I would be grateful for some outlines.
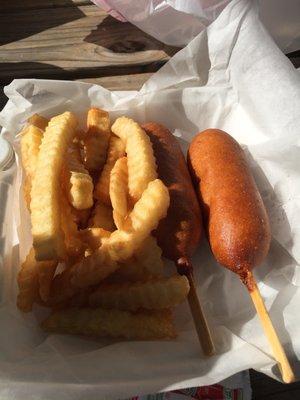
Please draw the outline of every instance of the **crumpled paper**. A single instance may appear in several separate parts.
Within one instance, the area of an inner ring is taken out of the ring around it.
[[[164,43],[175,46],[183,46],[187,44],[207,26],[216,19],[226,6],[231,0],[140,0],[136,2],[125,0],[91,0],[97,5],[115,18],[123,22],[128,21],[134,24],[141,29]],[[277,44],[286,54],[300,49],[300,4],[299,0],[290,0],[286,3],[281,0],[256,0],[259,5],[259,10],[260,18]]]
[[[231,0],[154,0],[141,0],[133,2],[126,0],[93,0],[91,1],[115,18],[123,22],[128,21],[135,25],[142,30],[159,40],[169,45],[178,46],[182,47],[188,43],[212,22],[215,20],[225,7]]]
[[[27,79],[13,81],[5,90],[10,100],[0,115],[4,136],[13,143],[18,152],[18,140],[15,136],[31,113],[40,113],[46,117],[67,110],[77,113],[83,125],[87,107],[94,105],[109,110],[113,118],[125,114],[143,122],[153,120],[167,125],[179,138],[184,150],[195,133],[209,127],[221,128],[231,133],[244,147],[270,217],[273,237],[270,252],[263,265],[255,270],[261,292],[276,328],[295,370],[299,375],[300,338],[300,319],[299,314],[300,286],[300,153],[299,149],[300,103],[300,75],[275,45],[259,21],[256,8],[250,1],[234,0],[211,26],[202,32],[145,83],[141,91],[111,92],[99,86],[84,83]],[[235,275],[217,264],[211,255],[207,243],[203,242],[194,258],[195,271],[200,298],[213,333],[217,354],[209,359],[202,356],[189,311],[186,303],[177,310],[178,339],[170,341],[115,342],[56,335],[47,335],[41,332],[37,324],[43,312],[37,307],[33,314],[23,316],[15,307],[18,242],[21,241],[21,259],[30,240],[28,214],[19,193],[22,176],[19,167],[14,183],[14,195],[6,210],[14,215],[14,227],[10,250],[3,258],[4,277],[0,313],[0,398],[16,399],[32,397],[38,399],[112,399],[179,388],[213,384],[237,372],[251,367],[280,380],[280,375],[247,292]]]

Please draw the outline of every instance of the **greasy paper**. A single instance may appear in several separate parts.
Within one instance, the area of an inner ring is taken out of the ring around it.
[[[184,149],[197,132],[210,127],[224,129],[243,145],[270,217],[273,237],[270,252],[263,265],[254,271],[272,319],[290,359],[297,368],[296,360],[300,354],[300,318],[299,314],[300,290],[300,154],[299,149],[300,103],[300,75],[275,45],[258,20],[256,8],[243,0],[231,2],[215,22],[202,32],[185,48],[178,53],[147,82],[139,92],[111,92],[99,86],[84,83],[27,79],[14,81],[4,90],[10,100],[0,115],[0,123],[4,128],[3,133],[19,152],[17,134],[28,117],[37,112],[47,117],[68,110],[76,112],[83,127],[87,109],[91,106],[98,106],[110,111],[112,119],[125,114],[141,122],[153,120],[165,124],[178,137]],[[209,359],[202,356],[187,304],[179,307],[176,314],[179,336],[175,341],[112,342],[61,335],[47,335],[39,330],[38,323],[45,312],[37,307],[32,315],[22,315],[15,307],[16,284],[15,277],[18,266],[18,243],[21,242],[20,255],[23,259],[30,244],[30,223],[24,203],[19,195],[22,178],[21,169],[17,168],[14,181],[14,193],[7,208],[13,215],[10,226],[10,245],[3,257],[2,301],[0,309],[0,398],[15,399],[33,397],[37,399],[110,399],[215,383],[237,372],[252,367],[280,380],[279,373],[247,292],[235,275],[218,265],[212,258],[207,243],[203,242],[194,258],[195,271],[199,295],[213,333],[217,354]]]

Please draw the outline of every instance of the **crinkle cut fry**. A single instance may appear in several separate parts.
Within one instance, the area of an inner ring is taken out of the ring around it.
[[[159,276],[163,274],[163,266],[164,268],[162,257],[162,249],[158,246],[156,238],[150,235],[144,241],[140,247],[136,250],[135,257],[137,261],[147,272],[153,276]]]
[[[49,122],[50,121],[46,118],[38,114],[33,114],[27,121],[28,123],[35,126],[43,131],[45,130]]]
[[[113,168],[117,160],[125,155],[125,145],[123,141],[119,138],[113,135],[112,135],[110,139],[109,145],[108,149],[106,162],[100,175],[95,189],[94,194],[95,198],[99,200],[105,204],[109,206],[111,205],[109,190],[110,182],[110,175]]]
[[[39,150],[42,140],[43,134],[42,130],[33,125],[28,125],[23,131],[20,139],[21,149],[21,156],[22,164],[25,170],[26,174],[32,179],[35,173],[36,168],[38,159]]]
[[[94,251],[91,255],[88,255],[64,270],[63,272],[55,276],[51,288],[51,294],[46,304],[53,306],[63,303],[67,301],[76,294],[80,292],[81,290],[94,285],[101,281],[118,269],[120,265],[111,260],[105,251],[99,249]]]
[[[41,261],[43,262],[38,262],[38,272],[39,294],[42,301],[47,302],[48,299],[50,295],[51,287],[58,263],[57,261]]]
[[[105,246],[102,245],[99,249],[94,251],[92,254],[85,257],[79,262],[72,267],[71,285],[75,288],[84,288],[93,285],[95,285],[103,280],[118,269],[121,266],[113,260],[111,258],[106,250]]]
[[[90,171],[101,171],[105,163],[107,154],[107,150],[110,137],[111,133],[110,128],[110,120],[109,115],[106,111],[96,108],[92,108],[88,111],[87,120],[87,133],[84,139],[83,153],[84,155],[84,164],[86,168]]]
[[[25,175],[25,180],[23,186],[23,193],[25,202],[28,209],[30,211],[31,194],[31,186],[32,182],[30,177],[27,175],[26,177]]]
[[[112,235],[105,242],[112,259],[119,261],[124,261],[130,258],[141,245],[144,240],[148,237],[153,230],[157,228],[159,221],[166,216],[169,205],[170,199],[168,190],[161,180],[157,179],[148,184],[148,186],[137,203],[135,204],[133,209],[127,218],[125,223],[124,230],[118,230],[112,233]]]
[[[129,229],[140,233],[145,239],[149,234],[153,230],[157,227],[159,220],[166,216],[167,211],[170,203],[169,193],[167,188],[159,178],[155,180],[150,182],[145,190],[142,195],[140,201],[136,203],[129,217],[128,223],[131,227]],[[151,215],[151,218],[148,216]]]
[[[20,142],[21,148],[21,159],[25,174],[25,178],[23,190],[24,196],[28,209],[30,209],[30,204],[31,198],[30,194],[32,185],[32,181],[35,173],[38,157],[40,144],[41,144],[43,133],[40,129],[33,125],[30,125],[22,131]]]
[[[53,280],[51,285],[50,294],[47,300],[46,305],[52,307],[63,304],[63,305],[68,304],[69,300],[79,291],[72,286],[71,282],[72,266],[68,266],[62,273],[56,275]]]
[[[45,131],[40,148],[36,170],[32,185],[31,194],[31,215],[33,243],[37,260],[51,260],[64,258],[65,252],[63,234],[60,225],[60,201],[59,197],[60,187],[60,177],[63,161],[66,154],[68,145],[70,144],[74,136],[77,123],[75,116],[71,112],[67,112],[51,119]]]
[[[158,312],[147,312],[131,313],[126,311],[82,308],[70,308],[63,310],[57,311],[50,315],[41,325],[45,331],[56,333],[79,334],[91,336],[118,338],[125,338],[131,340],[140,340],[155,339],[172,338],[176,337],[176,333],[171,312],[167,310]]]
[[[26,258],[22,265],[17,278],[19,289],[17,300],[17,306],[21,311],[26,312],[30,312],[34,303],[38,296],[39,287],[38,284],[38,264],[35,258],[35,253],[33,248],[32,248]]]
[[[79,210],[78,210],[73,207],[71,207],[71,211],[73,216],[74,221],[80,229],[85,229],[87,225],[91,213],[91,209]]]
[[[28,312],[32,310],[32,306],[40,297],[44,301],[49,294],[50,284],[56,269],[57,263],[56,261],[44,261],[40,262],[36,261],[34,249],[32,247],[22,265],[17,278],[19,289],[17,300],[17,305],[20,310],[24,312]]]
[[[122,139],[126,143],[126,148],[128,171],[128,178],[129,194],[133,202],[134,203],[139,200],[149,183],[157,178],[157,168],[151,142],[148,136],[142,128],[136,122],[129,118],[125,117],[119,117],[112,126],[113,133]]]
[[[89,304],[93,307],[100,307],[109,309],[114,308],[132,311],[135,311],[141,308],[152,310],[169,308],[181,303],[186,299],[189,291],[189,282],[185,276],[175,275],[168,278],[155,278],[145,282],[114,284],[103,284],[99,285],[98,289],[91,294],[89,298]]]
[[[92,215],[88,222],[89,227],[96,228],[102,228],[108,231],[114,231],[115,229],[115,225],[114,223],[112,209],[110,205],[109,206],[105,204],[100,201],[97,201],[92,211]]]
[[[129,211],[128,202],[127,200],[128,196],[128,181],[127,158],[123,157],[117,160],[111,172],[110,179],[110,186],[109,190],[113,212],[113,218],[115,224],[118,229],[122,229],[124,225],[126,217]]]
[[[61,213],[61,217],[60,221],[62,230],[64,234],[64,240],[66,251],[65,259],[76,257],[77,257],[83,254],[86,246],[82,239],[80,232],[78,231],[78,227],[75,221],[75,217],[72,211],[72,207],[69,203],[64,194],[62,193],[60,197]]]
[[[143,282],[153,278],[153,275],[149,273],[149,271],[136,260],[135,257],[131,257],[130,259],[125,262],[121,263],[121,266],[102,283],[114,283],[135,282]]]
[[[108,279],[110,283],[131,282],[135,282],[146,281],[152,278],[157,277],[163,277],[164,264],[161,256],[162,254],[162,250],[158,245],[156,239],[152,236],[148,236],[145,240],[141,245],[135,252],[133,256],[129,259],[122,263],[121,267],[117,271],[111,275]]]
[[[93,284],[97,284],[114,272],[121,266],[119,262],[127,260],[132,257],[135,251],[140,247],[142,243],[158,225],[160,219],[166,216],[169,204],[169,194],[168,190],[161,180],[157,179],[150,183],[140,199],[135,205],[133,210],[127,219],[127,226],[124,227],[129,230],[117,230],[112,233],[109,238],[103,238],[103,243],[101,247],[93,253],[82,260],[73,267],[72,285],[82,288]]]
[[[99,248],[102,244],[104,238],[106,238],[110,237],[111,233],[111,232],[104,229],[103,228],[91,227],[92,228],[87,228],[79,232],[83,242],[85,243],[87,248],[93,250],[93,251],[99,249]]]
[[[85,168],[76,150],[74,151],[70,151],[67,156],[66,169],[65,174],[66,184],[66,188],[69,200],[72,205],[75,209],[82,210],[87,209],[92,207],[93,203],[93,182],[92,178],[89,173]]]

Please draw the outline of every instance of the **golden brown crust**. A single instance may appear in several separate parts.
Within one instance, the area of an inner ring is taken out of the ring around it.
[[[150,138],[158,167],[158,176],[164,183],[168,187],[170,195],[170,208],[169,206],[167,217],[160,221],[156,234],[158,242],[163,251],[164,256],[176,262],[180,258],[185,257],[189,258],[193,253],[199,243],[202,233],[202,225],[200,209],[183,154],[178,142],[168,129],[157,123],[151,122],[142,126]]]
[[[242,149],[232,137],[223,131],[215,129],[209,129],[196,135],[191,144],[188,153],[188,165],[195,184],[198,189],[199,199],[203,206],[206,222],[208,235],[212,251],[218,262],[240,275],[241,279],[246,279],[247,271],[262,262],[268,251],[270,242],[270,231],[268,217],[262,200],[248,166]]]

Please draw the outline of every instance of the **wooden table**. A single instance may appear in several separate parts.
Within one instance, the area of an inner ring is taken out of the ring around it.
[[[111,90],[116,89],[120,90],[139,89],[145,81],[167,61],[179,49],[167,46],[147,35],[129,23],[120,23],[95,6],[88,0],[14,0],[8,1],[2,0],[0,7],[0,79],[2,86],[8,83],[14,78],[34,77],[39,78],[76,80],[97,83]]]
[[[145,81],[178,51],[178,48],[165,45],[151,37],[129,23],[122,23],[117,21],[86,0],[2,0],[0,6],[0,110],[4,106],[6,99],[1,88],[15,78],[37,78],[77,80],[99,84],[111,90],[132,90],[139,89]],[[300,383],[285,386],[251,370],[251,378],[254,400],[288,400],[300,398]],[[295,65],[300,66],[300,51],[289,55]]]

